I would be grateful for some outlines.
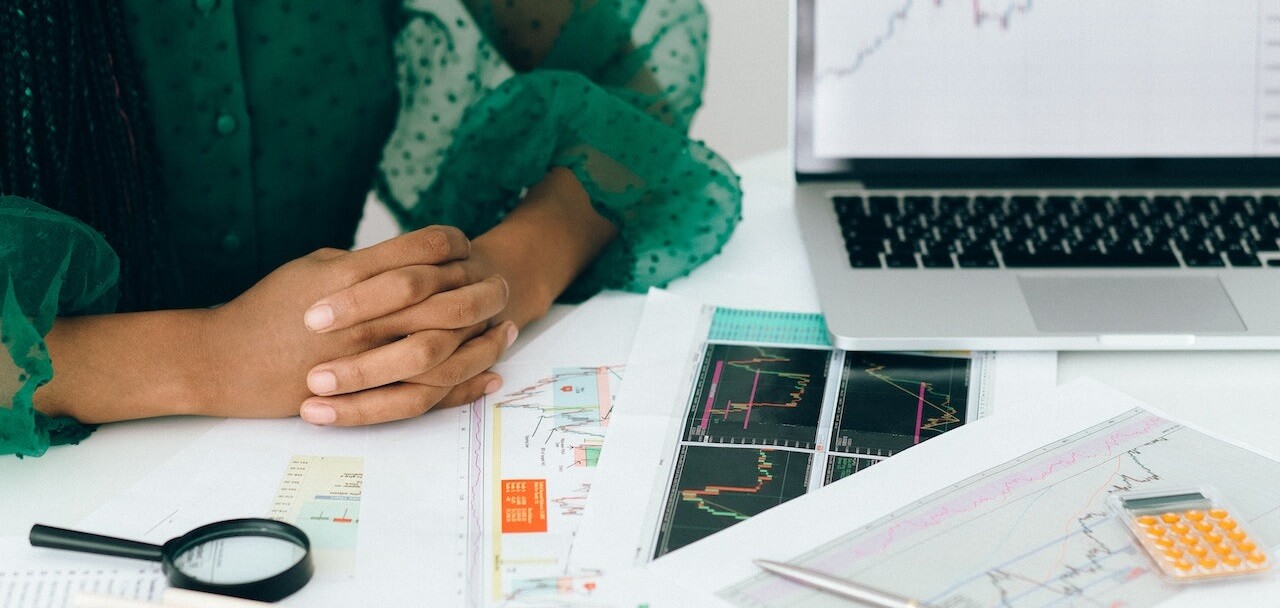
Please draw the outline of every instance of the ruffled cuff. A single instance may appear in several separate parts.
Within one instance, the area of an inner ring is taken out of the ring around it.
[[[738,179],[726,161],[701,144],[611,94],[578,73],[541,70],[511,78],[469,107],[441,166],[440,177],[419,198],[408,223],[432,221],[456,225],[473,238],[496,224],[518,202],[522,190],[542,179],[549,168],[560,166],[572,170],[588,193],[596,210],[619,228],[619,236],[565,294],[564,299],[582,299],[605,287],[642,291],[687,274],[692,268],[719,252],[740,218],[741,192]]]
[[[51,445],[75,443],[88,436],[94,427],[66,417],[49,417],[35,410],[31,399],[36,389],[51,380],[54,370],[43,339],[57,316],[111,312],[117,301],[118,259],[100,235],[84,224],[25,199],[0,196],[0,283],[0,343],[5,349],[0,355],[0,454],[39,456]]]

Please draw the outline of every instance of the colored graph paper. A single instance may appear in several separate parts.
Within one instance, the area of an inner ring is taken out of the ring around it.
[[[908,590],[929,605],[1032,607],[1057,606],[1152,606],[1178,591],[1158,577],[1106,503],[1112,493],[1191,486],[1210,480],[1223,495],[1230,496],[1240,519],[1266,538],[1280,538],[1280,462],[1136,409],[958,483],[792,559],[796,563],[894,591]],[[775,577],[757,576],[720,591],[721,597],[739,606],[819,606],[827,598],[817,591],[782,583]]]
[[[831,346],[825,321],[822,314],[751,310],[727,308],[716,308],[708,335],[708,340],[776,344],[807,345],[827,347]]]

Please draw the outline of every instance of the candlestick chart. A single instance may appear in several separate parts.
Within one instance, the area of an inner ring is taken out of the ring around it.
[[[807,489],[807,479],[813,456],[806,453],[783,450],[696,446],[681,447],[662,519],[655,558],[745,520],[763,511],[804,494]]]
[[[688,409],[685,440],[698,442],[814,448],[817,440],[817,429],[831,351],[822,350],[744,345],[708,344],[697,383]]]
[[[966,357],[957,357],[869,352],[847,352],[836,408],[831,450],[835,452],[886,457],[964,424],[968,408],[971,360]]]

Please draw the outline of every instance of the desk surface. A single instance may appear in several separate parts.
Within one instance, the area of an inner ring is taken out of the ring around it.
[[[1253,445],[1272,454],[1280,454],[1280,431],[1265,423],[1272,411],[1280,408],[1280,352],[1072,352],[1059,355],[1059,384],[1085,375],[1106,382],[1173,416],[1196,424],[1209,431]],[[106,425],[80,446],[59,447],[36,459],[0,458],[0,497],[6,516],[0,519],[0,535],[25,535],[33,522],[70,526],[146,475],[217,422],[214,418],[173,417]],[[817,301],[791,207],[791,182],[785,150],[737,163],[746,194],[743,223],[721,255],[670,287],[670,291],[720,305],[781,310],[816,310]],[[362,227],[358,242],[368,243],[390,233],[384,210],[369,209],[373,221]],[[565,310],[559,307],[547,319],[525,329],[521,343],[548,326]]]

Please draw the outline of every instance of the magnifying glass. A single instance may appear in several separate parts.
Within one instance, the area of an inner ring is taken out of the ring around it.
[[[37,524],[32,527],[29,538],[31,546],[61,549],[160,562],[170,584],[175,587],[270,602],[285,598],[305,585],[314,573],[309,540],[304,532],[293,525],[269,519],[248,518],[217,522],[200,527],[160,545],[156,545]]]

